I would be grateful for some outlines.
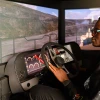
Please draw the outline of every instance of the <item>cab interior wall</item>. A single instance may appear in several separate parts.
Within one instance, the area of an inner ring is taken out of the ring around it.
[[[95,8],[100,7],[100,3],[99,0],[95,0],[95,2],[93,2],[90,0],[83,0],[85,1],[81,0],[58,0],[60,1],[52,0],[48,0],[44,1],[38,0],[31,1],[33,0],[7,0],[5,1],[17,2],[29,4],[41,6],[53,8],[60,9],[64,9],[62,10],[67,9],[79,9],[83,8],[81,9],[91,8]]]
[[[5,0],[7,1],[16,2],[28,4],[40,6],[52,8],[58,9],[60,4],[60,3],[54,0],[55,1],[49,0],[44,1],[38,0],[32,0],[34,1],[30,0]]]

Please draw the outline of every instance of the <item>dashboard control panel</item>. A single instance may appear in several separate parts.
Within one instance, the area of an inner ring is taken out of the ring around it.
[[[47,66],[44,63],[44,62],[41,56],[41,50],[39,49],[40,50],[35,50],[23,52],[15,55],[15,56],[11,58],[7,64],[5,71],[6,75],[9,76],[9,81],[12,93],[22,92],[23,90],[27,90],[31,88],[33,86],[37,84],[38,84],[39,79],[38,75],[39,75],[38,73],[42,74],[41,73],[41,71]],[[53,47],[53,49],[52,47],[54,53],[56,53],[57,57],[61,57],[63,58],[65,63],[67,63],[73,61],[73,59],[64,49],[58,48]],[[72,53],[73,53],[72,48],[70,44],[68,44],[64,46],[71,52]],[[50,59],[49,54],[48,53],[46,54],[50,61]],[[15,88],[16,87],[18,88]]]

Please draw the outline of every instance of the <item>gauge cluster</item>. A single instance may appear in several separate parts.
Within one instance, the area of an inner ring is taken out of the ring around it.
[[[24,58],[25,60],[26,67],[28,75],[38,72],[40,72],[45,66],[44,61],[42,60],[40,52],[39,53],[28,55]]]

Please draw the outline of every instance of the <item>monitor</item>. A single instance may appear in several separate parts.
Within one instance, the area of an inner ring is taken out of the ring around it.
[[[42,47],[45,43],[50,41],[53,42],[57,42],[58,38],[58,10],[56,9],[44,7],[33,5],[32,5],[21,3],[9,1],[6,1],[2,0],[0,3],[0,63],[2,63],[6,62],[15,54],[21,52],[37,49]]]
[[[80,46],[81,47],[85,45],[87,45],[91,44],[91,36],[92,38],[91,30],[94,26],[96,22],[100,16],[100,8],[91,8],[89,9],[71,9],[67,10],[66,8],[65,13],[65,41],[68,42],[73,41],[77,42]]]

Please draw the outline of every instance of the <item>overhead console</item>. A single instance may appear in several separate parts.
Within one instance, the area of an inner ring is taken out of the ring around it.
[[[21,92],[28,90],[35,85],[38,84],[39,80],[39,75],[40,77],[41,73],[46,66],[45,65],[43,60],[41,56],[41,51],[40,49],[38,50],[29,51],[17,54],[9,60],[9,61],[5,69],[5,72],[8,77],[9,75],[9,80],[10,86],[12,93],[16,93]],[[57,49],[57,52],[59,52],[59,56],[61,56],[66,62],[66,63],[74,60],[72,58],[67,52],[62,51],[64,50],[62,49],[57,48],[59,49],[52,48],[55,50]],[[66,44],[65,47],[68,48],[73,54],[72,46],[70,44]]]

